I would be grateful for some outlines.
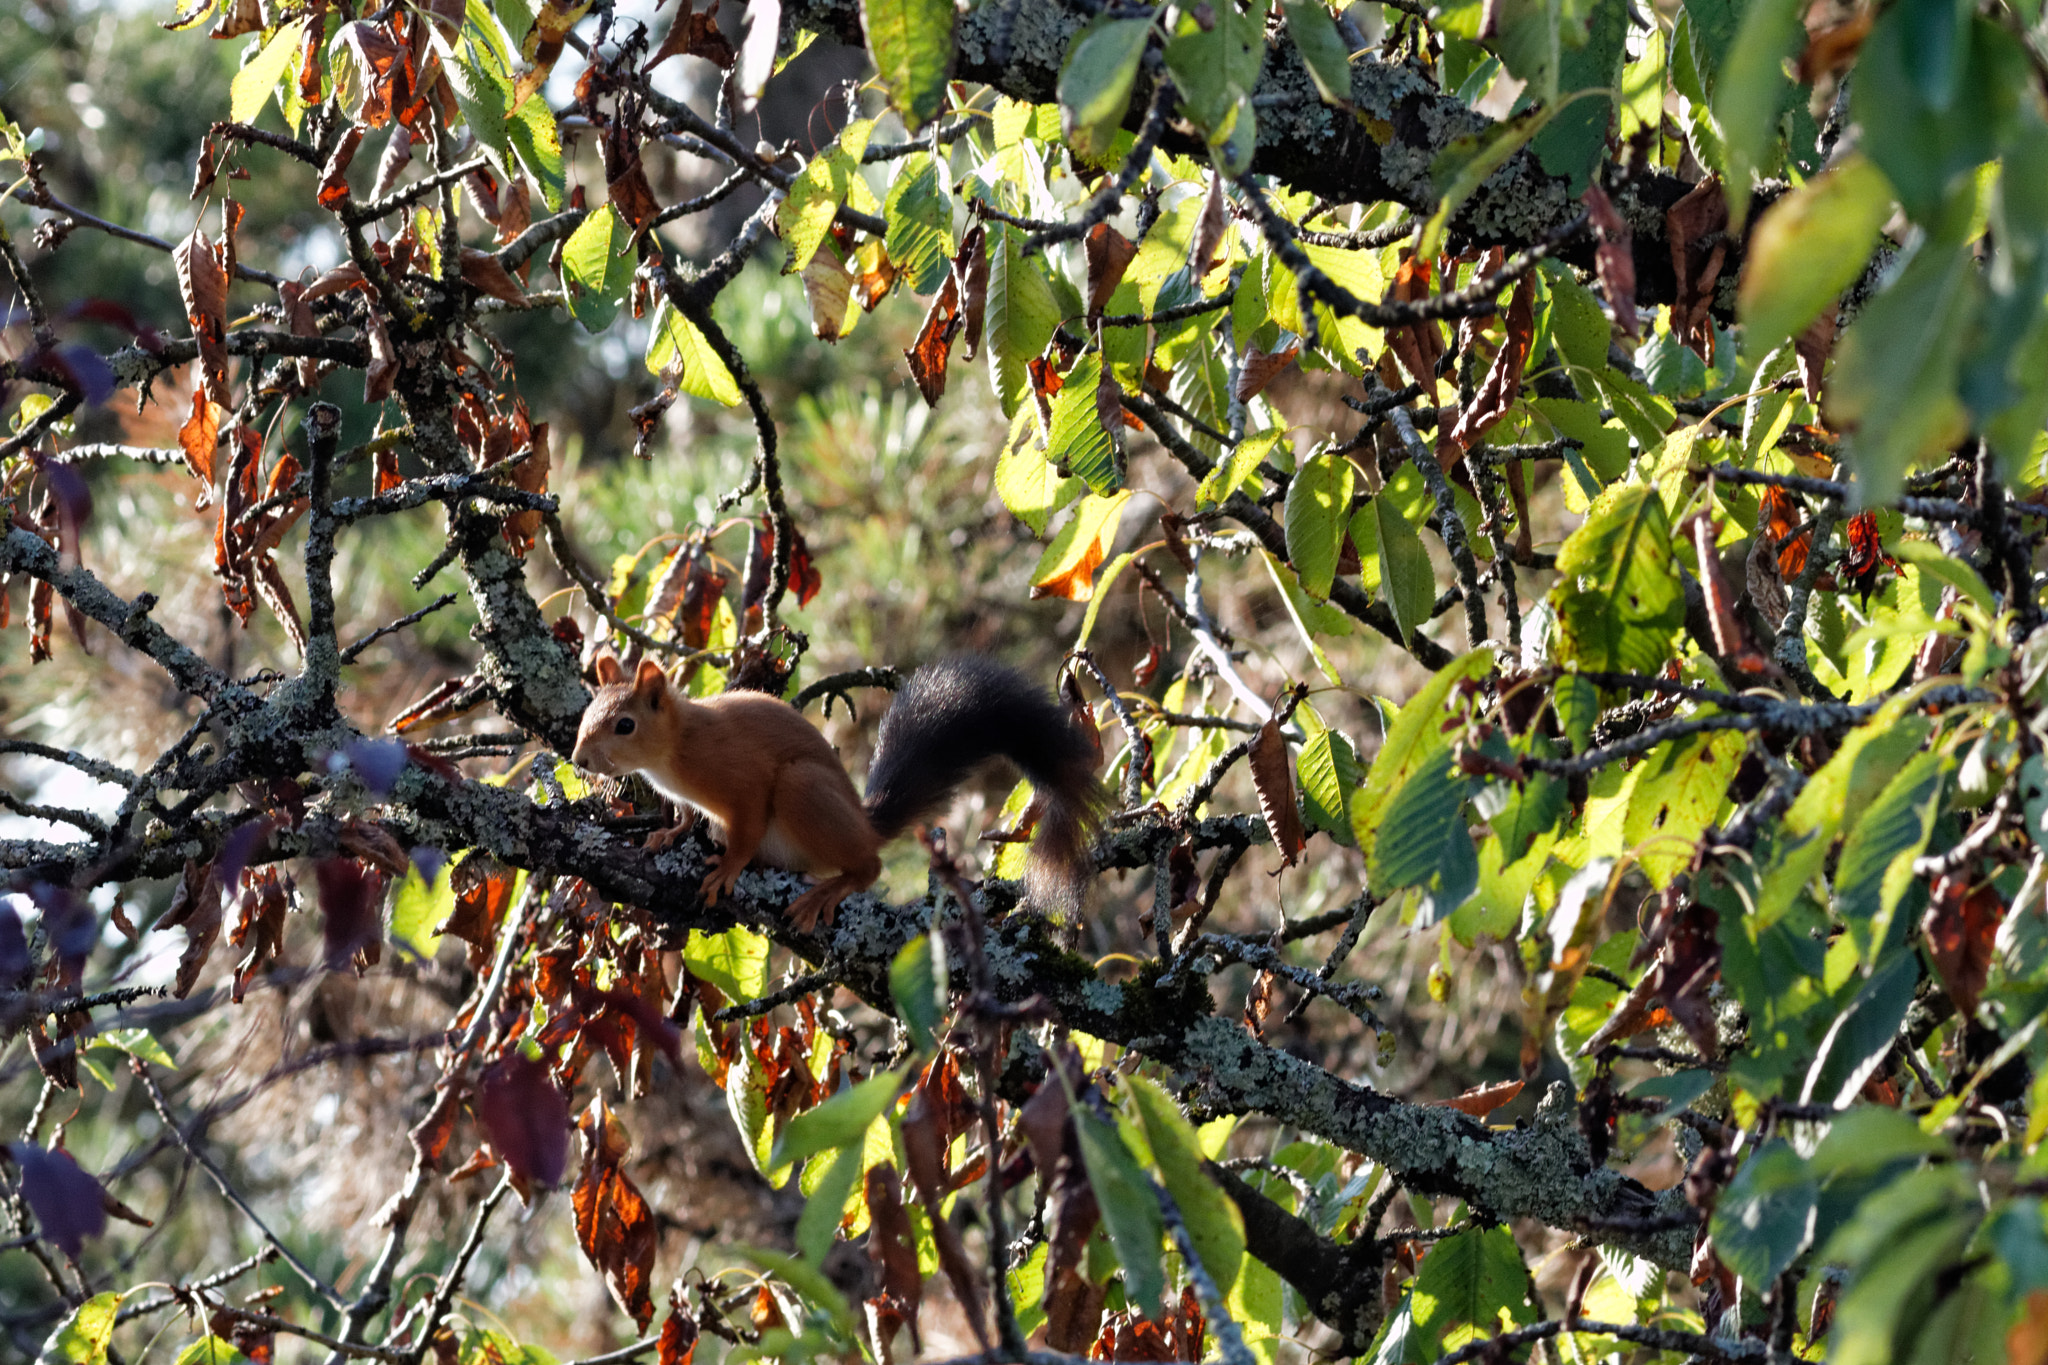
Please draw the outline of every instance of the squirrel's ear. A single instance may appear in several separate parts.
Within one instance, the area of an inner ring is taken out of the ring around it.
[[[617,683],[622,678],[622,671],[616,656],[604,653],[597,658],[594,666],[597,679],[600,685],[608,686]]]
[[[657,702],[666,691],[667,679],[659,665],[651,659],[643,659],[638,666],[633,685],[635,697]]]

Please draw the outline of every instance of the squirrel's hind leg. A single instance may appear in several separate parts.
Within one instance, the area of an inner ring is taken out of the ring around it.
[[[842,899],[873,884],[880,877],[879,839],[849,779],[835,762],[790,764],[778,776],[774,798],[774,821],[783,840],[803,850],[808,871],[829,875],[792,904],[787,916],[794,927],[807,932],[821,920],[829,925]]]

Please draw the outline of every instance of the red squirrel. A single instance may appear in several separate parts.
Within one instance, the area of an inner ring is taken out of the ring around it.
[[[701,887],[704,901],[713,904],[751,861],[825,877],[790,906],[788,920],[801,932],[831,921],[842,899],[875,883],[881,872],[879,848],[942,805],[984,759],[1009,757],[1033,783],[1040,812],[1026,877],[1027,893],[1035,903],[1074,907],[1092,869],[1088,847],[1107,798],[1095,776],[1096,746],[1061,705],[1015,670],[984,657],[957,657],[925,666],[910,676],[881,722],[864,804],[825,737],[794,706],[761,692],[732,691],[695,701],[673,686],[657,664],[643,660],[630,680],[608,654],[595,664],[600,688],[583,716],[573,757],[575,765],[606,776],[642,773],[661,794],[684,809],[682,822],[649,838],[649,848],[665,847],[689,826],[688,808],[708,814],[721,827],[725,848]]]

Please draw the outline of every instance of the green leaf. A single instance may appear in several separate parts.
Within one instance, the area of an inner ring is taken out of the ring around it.
[[[1020,412],[998,460],[994,477],[996,490],[1005,507],[1042,538],[1053,516],[1085,491],[1085,484],[1078,478],[1061,475],[1039,450],[1029,413]]]
[[[1083,158],[1098,159],[1108,154],[1129,107],[1133,88],[1151,26],[1149,19],[1097,19],[1084,28],[1079,38],[1070,47],[1058,81],[1057,93],[1067,140]]]
[[[541,189],[545,203],[551,212],[560,212],[567,189],[566,173],[559,130],[554,114],[543,99],[537,97],[528,99],[508,116],[505,126],[505,135],[520,164]]]
[[[1184,112],[1213,145],[1230,134],[1229,124],[1244,113],[1240,103],[1256,86],[1265,54],[1264,29],[1269,0],[1253,0],[1242,14],[1235,5],[1213,7],[1213,23],[1205,29],[1191,13],[1182,12],[1177,33],[1166,43],[1163,54],[1168,69],[1174,78]]]
[[[1583,752],[1589,746],[1591,735],[1601,712],[1598,690],[1592,682],[1571,674],[1559,676],[1554,685],[1552,703],[1560,727],[1571,744],[1573,752]]]
[[[440,945],[438,926],[446,923],[455,906],[452,883],[453,859],[443,861],[431,886],[421,876],[417,866],[408,866],[407,873],[394,892],[389,915],[390,933],[392,940],[423,959],[432,958]]]
[[[1409,1338],[1407,1360],[1420,1364],[1435,1360],[1450,1344],[1445,1338],[1463,1328],[1476,1328],[1479,1335],[1492,1335],[1506,1324],[1522,1325],[1535,1319],[1530,1274],[1508,1228],[1499,1225],[1456,1234],[1438,1243],[1423,1260],[1410,1295],[1415,1328]]]
[[[1982,1203],[1969,1166],[1951,1165],[1914,1170],[1860,1199],[1850,1220],[1821,1246],[1821,1258],[1844,1266],[1848,1277],[1829,1336],[1829,1360],[1855,1365],[1889,1365],[1890,1361],[1931,1358],[1912,1347],[1922,1325],[1931,1323],[1937,1299],[1946,1295],[1941,1283],[1953,1280],[1956,1263],[1983,1217]],[[1986,1315],[2002,1326],[2003,1315]]]
[[[1380,598],[1392,613],[1405,639],[1410,637],[1431,619],[1436,597],[1435,569],[1415,527],[1388,492],[1381,492],[1355,515],[1352,522],[1353,539],[1362,560],[1372,559]]]
[[[793,1240],[800,1254],[810,1263],[821,1265],[832,1246],[836,1234],[842,1223],[847,1203],[855,1183],[863,1174],[864,1149],[860,1143],[850,1143],[839,1147],[823,1177],[808,1196],[795,1228]]]
[[[1123,484],[1111,435],[1104,428],[1097,409],[1097,388],[1101,378],[1102,356],[1091,352],[1076,361],[1058,394],[1054,395],[1046,458],[1057,469],[1080,478],[1098,495],[1114,494]]]
[[[863,31],[878,75],[888,92],[889,102],[913,133],[944,110],[946,87],[954,65],[956,9],[951,0],[862,0]]]
[[[1740,232],[1745,222],[1755,176],[1770,173],[1777,158],[1768,154],[1778,135],[1778,124],[1794,86],[1783,70],[1784,59],[1795,54],[1806,37],[1799,0],[1751,0],[1713,88],[1712,107],[1722,138],[1724,180],[1731,232]]]
[[[1560,54],[1558,85],[1560,94],[1588,94],[1586,99],[1573,98],[1531,142],[1531,149],[1548,173],[1568,179],[1566,193],[1576,198],[1584,192],[1604,154],[1616,111],[1614,92],[1622,88],[1628,32],[1626,0],[1595,0],[1587,24],[1586,42],[1577,47],[1565,46]]]
[[[1400,786],[1383,808],[1369,859],[1370,886],[1381,898],[1408,887],[1420,887],[1429,893],[1429,911],[1416,917],[1420,928],[1456,909],[1478,884],[1479,868],[1463,811],[1475,785],[1458,768],[1447,746],[1436,753]]]
[[[1906,0],[1885,9],[1861,47],[1850,94],[1851,113],[1864,132],[1859,148],[1885,172],[1910,215],[1924,222],[1931,219],[1956,180],[1996,155],[2017,119],[2029,81],[2025,51],[1991,19],[1974,18],[1948,0]]]
[[[1545,127],[1561,108],[1581,98],[1578,94],[1565,100],[1546,103],[1474,133],[1454,139],[1438,152],[1431,164],[1431,179],[1440,192],[1438,205],[1424,226],[1415,250],[1418,256],[1431,260],[1441,253],[1451,218],[1492,174]]]
[[[498,75],[494,67],[479,62],[475,56],[477,43],[466,38],[444,58],[443,68],[463,119],[475,134],[480,147],[500,175],[510,179],[513,156],[505,115],[512,91],[509,81]],[[347,69],[348,63],[342,61],[337,69]]]
[[[1103,1223],[1124,1272],[1127,1302],[1138,1305],[1158,1304],[1164,1291],[1162,1244],[1165,1232],[1158,1204],[1147,1176],[1125,1145],[1115,1126],[1070,1097],[1079,1143],[1091,1187],[1099,1205]]]
[[[910,1034],[913,1045],[922,1053],[929,1053],[936,1045],[936,1028],[943,1018],[947,1000],[947,966],[942,943],[935,934],[926,933],[905,944],[892,961],[889,974],[890,989],[901,1020]]]
[[[1897,1161],[1951,1155],[1950,1144],[1937,1135],[1924,1132],[1910,1114],[1886,1107],[1865,1105],[1851,1109],[1833,1121],[1810,1161],[1814,1174],[1822,1178],[1838,1175],[1876,1172]]]
[[[1298,779],[1304,802],[1304,817],[1309,826],[1326,833],[1343,845],[1356,845],[1348,819],[1349,802],[1363,775],[1353,748],[1343,736],[1325,728],[1312,736],[1301,748],[1297,760]]]
[[[1554,107],[1558,93],[1561,52],[1561,0],[1502,0],[1496,11],[1495,35],[1487,43],[1510,73],[1526,83],[1528,97],[1536,106]]]
[[[463,1338],[459,1355],[460,1365],[556,1365],[555,1357],[544,1348],[519,1342],[503,1332],[472,1327]]]
[[[1350,815],[1353,832],[1361,850],[1372,851],[1381,819],[1398,790],[1448,748],[1452,739],[1443,722],[1450,711],[1453,690],[1466,681],[1485,675],[1493,666],[1493,651],[1483,648],[1460,657],[1436,672],[1396,715],[1360,789],[1352,798]]]
[[[171,1055],[146,1027],[104,1029],[93,1042],[93,1047],[104,1046],[117,1050],[146,1063],[173,1070],[177,1067]]]
[[[939,165],[929,153],[920,151],[906,158],[884,201],[884,217],[888,227],[884,248],[891,262],[904,272],[910,288],[918,294],[934,294],[944,282],[955,249],[951,231],[953,208],[942,184]]]
[[[123,1294],[104,1292],[87,1299],[63,1320],[46,1341],[37,1359],[37,1365],[104,1365]]]
[[[696,324],[663,297],[658,304],[651,324],[645,364],[650,372],[663,377],[672,369],[679,371],[674,381],[685,392],[732,407],[739,405],[744,397],[730,369]]]
[[[1134,1075],[1125,1081],[1141,1121],[1145,1137],[1167,1190],[1177,1206],[1199,1258],[1221,1292],[1229,1293],[1245,1257],[1245,1234],[1242,1216],[1237,1206],[1205,1171],[1198,1135],[1175,1103],[1153,1081]]]
[[[1539,268],[1551,294],[1550,334],[1563,358],[1573,364],[1596,370],[1605,369],[1612,337],[1612,326],[1596,297],[1561,263],[1546,261]]]
[[[874,1120],[886,1112],[905,1083],[906,1069],[880,1072],[842,1091],[791,1119],[774,1142],[769,1163],[775,1170],[805,1161],[817,1153],[850,1145],[857,1153],[865,1133]]]
[[[230,120],[249,125],[257,118],[280,80],[293,65],[303,44],[309,21],[304,17],[282,25],[263,46],[259,54],[236,73],[230,88]]]
[[[1042,355],[1059,323],[1060,309],[1040,259],[1021,256],[1022,233],[1009,225],[988,222],[986,242],[990,269],[984,327],[991,381],[1007,418],[1023,409],[1029,390],[1028,361]]]
[[[1287,490],[1284,518],[1288,551],[1304,590],[1317,602],[1328,598],[1349,518],[1355,471],[1348,458],[1326,454],[1311,457],[1297,468]]]
[[[768,1095],[773,1077],[761,1064],[750,1046],[741,1045],[727,1069],[724,1090],[728,1113],[741,1137],[750,1160],[771,1186],[778,1189],[787,1183],[790,1172],[786,1165],[779,1165],[773,1160],[774,1124],[768,1105]]]
[[[722,934],[712,935],[695,929],[690,930],[683,954],[684,965],[696,976],[709,981],[735,1003],[752,1001],[766,992],[770,940],[743,927],[736,926]]]
[[[1953,759],[1931,750],[1914,755],[1869,806],[1843,847],[1835,878],[1836,906],[1864,964],[1874,963],[1883,950],[1902,941],[1907,926],[1893,917],[1914,879],[1912,862],[1925,850],[1939,812],[1944,781]]]
[[[610,325],[628,295],[637,262],[631,251],[632,227],[607,203],[592,211],[563,244],[562,269],[567,307],[587,332],[600,332]]]
[[[1861,153],[1851,153],[1829,170],[1794,189],[1764,212],[1751,236],[1740,285],[1739,313],[1744,324],[1744,353],[1754,363],[1802,331],[1861,275],[1892,207],[1892,189],[1881,171]]]
[[[1773,1139],[1750,1155],[1717,1202],[1711,1225],[1714,1244],[1725,1263],[1748,1283],[1769,1284],[1812,1242],[1819,1185],[1807,1163],[1783,1139]]]
[[[175,1357],[174,1365],[250,1365],[249,1360],[232,1342],[209,1333],[188,1346]]]
[[[1625,844],[1636,850],[1639,863],[1655,888],[1663,889],[1692,862],[1699,837],[1718,814],[1746,748],[1746,737],[1737,731],[1699,733],[1657,748],[1635,773],[1624,831]]]
[[[1669,525],[1662,501],[1649,485],[1613,485],[1593,505],[1586,521],[1561,547],[1557,565],[1561,578],[1550,599],[1558,619],[1553,645],[1562,661],[1593,671],[1655,672],[1668,659],[1673,635],[1684,619],[1684,598],[1671,548]]]
[[[1335,105],[1349,105],[1351,97],[1350,54],[1322,0],[1282,0],[1287,30],[1323,102]]]
[[[1277,428],[1245,435],[1223,460],[1218,462],[1197,488],[1196,503],[1198,510],[1207,510],[1220,506],[1249,480],[1262,462],[1268,459],[1287,434]]]
[[[860,162],[875,124],[873,119],[857,119],[844,126],[834,144],[818,154],[793,178],[787,196],[776,210],[776,226],[789,253],[782,271],[786,274],[801,273],[823,242],[841,205],[856,193],[866,193],[865,182],[860,180]]]

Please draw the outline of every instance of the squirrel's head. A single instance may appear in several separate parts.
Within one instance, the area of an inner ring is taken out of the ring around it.
[[[676,723],[675,707],[665,674],[653,660],[643,660],[629,680],[614,656],[604,655],[595,662],[600,688],[583,715],[572,760],[578,767],[607,776],[619,776],[650,767],[670,747],[666,737]]]

